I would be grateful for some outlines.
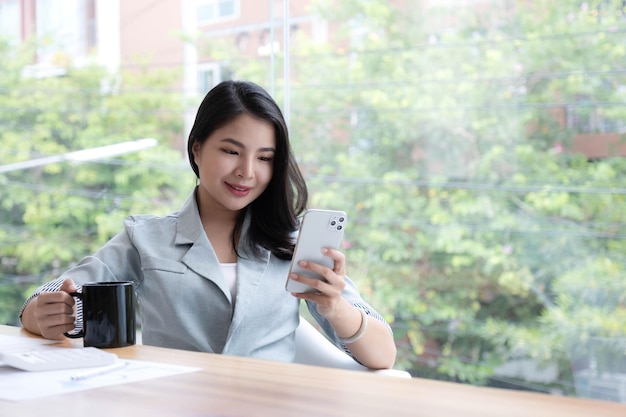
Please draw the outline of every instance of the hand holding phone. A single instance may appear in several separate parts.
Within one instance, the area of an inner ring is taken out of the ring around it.
[[[322,248],[329,248],[338,249],[343,238],[347,215],[344,211],[309,209],[305,214],[302,221],[291,264],[289,274],[293,273],[319,279],[323,279],[323,277],[299,266],[297,262],[304,261],[311,262],[333,268],[335,263],[331,258],[322,254]],[[288,278],[285,287],[288,292],[298,293],[315,291],[315,289],[301,283]]]

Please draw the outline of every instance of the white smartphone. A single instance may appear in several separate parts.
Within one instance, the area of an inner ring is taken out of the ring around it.
[[[346,213],[342,211],[330,210],[310,209],[306,211],[300,226],[300,229],[289,272],[308,276],[319,279],[323,278],[319,275],[315,274],[308,270],[299,267],[298,262],[303,260],[312,262],[332,268],[334,261],[329,257],[322,254],[322,248],[331,248],[338,249],[343,238],[347,217]],[[285,287],[287,291],[295,293],[316,291],[312,288],[288,278]]]

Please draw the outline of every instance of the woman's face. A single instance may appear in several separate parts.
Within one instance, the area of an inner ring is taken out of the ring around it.
[[[247,114],[242,114],[213,132],[202,145],[195,143],[192,147],[193,156],[199,170],[198,202],[202,206],[201,210],[209,208],[215,210],[239,211],[246,207],[265,191],[272,177],[276,145],[274,127],[269,122],[255,118]]]

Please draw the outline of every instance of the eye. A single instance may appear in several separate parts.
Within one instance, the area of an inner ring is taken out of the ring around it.
[[[228,149],[222,149],[223,152],[230,155],[238,155],[238,152],[234,150]]]
[[[263,156],[259,157],[259,160],[266,162],[270,162],[273,161],[273,157],[267,156]]]

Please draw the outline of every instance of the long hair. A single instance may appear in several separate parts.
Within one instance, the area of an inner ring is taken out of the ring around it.
[[[298,219],[306,207],[308,198],[308,192],[305,181],[297,164],[291,148],[287,127],[282,113],[273,99],[262,87],[247,81],[224,81],[209,91],[200,105],[190,134],[187,146],[190,164],[195,174],[199,179],[199,170],[192,151],[194,143],[202,145],[212,133],[241,114],[247,114],[270,123],[274,129],[276,149],[273,165],[273,175],[265,191],[243,211],[238,218],[232,237],[233,248],[237,251],[237,239],[242,238],[246,239],[247,246],[255,257],[260,254],[260,248],[266,249],[280,259],[291,259],[294,250],[293,233],[298,228]],[[240,236],[246,212],[250,214],[249,232],[247,236]]]

